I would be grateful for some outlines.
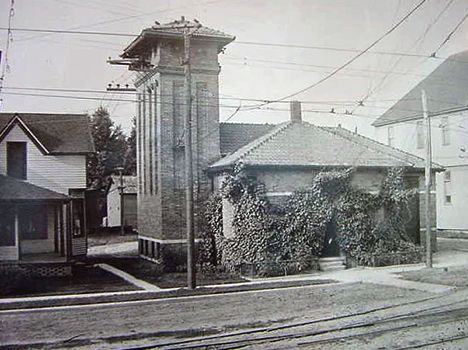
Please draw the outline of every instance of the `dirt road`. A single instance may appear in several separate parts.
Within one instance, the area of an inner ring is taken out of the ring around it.
[[[191,337],[222,333],[228,331],[251,329],[337,316],[379,308],[398,303],[411,302],[420,299],[440,295],[385,286],[366,284],[344,284],[340,285],[316,286],[197,297],[193,297],[137,303],[122,303],[103,306],[97,305],[67,309],[53,310],[0,312],[0,346],[15,345],[25,348],[36,346],[51,347],[78,346],[108,349],[115,349],[144,343],[161,342],[170,342],[185,337]]]

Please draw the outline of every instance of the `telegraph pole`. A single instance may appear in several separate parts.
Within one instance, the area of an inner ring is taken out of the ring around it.
[[[124,191],[125,187],[123,183],[123,172],[124,168],[122,167],[117,167],[116,169],[119,173],[119,179],[120,185],[119,183],[118,189],[120,197],[120,234],[123,236],[125,234],[124,219],[125,218],[124,213]]]
[[[421,92],[423,115],[426,127],[426,135],[425,150],[426,154],[425,161],[425,200],[426,204],[425,208],[426,235],[425,233],[426,241],[426,267],[432,268],[433,264],[432,259],[432,244],[431,221],[430,202],[431,194],[430,196],[431,184],[431,166],[432,162],[431,145],[431,126],[427,108],[427,99],[426,94],[424,89]]]
[[[184,28],[184,69],[186,96],[186,112],[184,122],[185,167],[186,181],[186,223],[187,245],[187,287],[190,289],[196,289],[196,275],[194,251],[195,242],[194,237],[194,207],[193,184],[193,166],[192,143],[192,103],[190,51],[190,41],[192,33],[190,31],[190,26],[185,25]]]

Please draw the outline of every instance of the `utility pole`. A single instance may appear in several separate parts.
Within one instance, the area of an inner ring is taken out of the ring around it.
[[[189,289],[196,289],[196,277],[194,251],[194,213],[193,178],[192,141],[192,134],[191,130],[192,122],[192,104],[190,54],[190,29],[186,27],[184,30],[184,69],[186,96],[186,112],[184,122],[184,135],[185,157],[186,189],[186,223],[187,245],[187,285]]]
[[[123,184],[123,172],[124,168],[122,167],[117,167],[116,169],[119,173],[119,178],[120,185],[119,183],[118,189],[120,197],[120,234],[123,236],[125,234],[124,219],[124,191],[125,187]]]
[[[425,204],[426,202],[425,211],[426,233],[425,235],[426,239],[426,267],[432,268],[432,242],[430,202],[431,197],[430,193],[431,189],[431,166],[432,162],[431,145],[431,126],[427,108],[427,99],[426,94],[424,89],[421,92],[423,115],[426,127],[426,135],[425,150],[426,154],[425,161]]]

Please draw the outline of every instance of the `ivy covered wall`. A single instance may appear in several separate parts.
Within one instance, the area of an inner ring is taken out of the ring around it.
[[[416,198],[417,190],[408,188],[403,169],[354,169],[293,172],[295,176],[287,176],[287,172],[258,170],[254,171],[239,164],[232,173],[225,176],[219,193],[213,196],[207,205],[205,214],[208,224],[205,229],[205,238],[201,248],[201,263],[234,268],[244,263],[259,263],[266,269],[260,274],[269,274],[272,265],[293,264],[297,270],[310,268],[314,258],[321,255],[327,226],[333,222],[341,251],[360,264],[370,264],[375,254],[404,253],[419,259],[420,249],[415,243],[420,232],[407,232],[407,222],[414,218],[409,203]],[[223,224],[223,205],[230,204],[232,218],[230,228]],[[233,231],[226,233],[226,228]],[[277,201],[278,195],[282,201]]]

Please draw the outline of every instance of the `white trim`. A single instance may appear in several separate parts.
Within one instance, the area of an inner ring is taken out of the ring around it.
[[[268,192],[267,191],[266,196],[272,196],[270,197],[279,196],[289,196],[293,194],[293,192]]]
[[[162,244],[184,244],[188,241],[185,239],[172,239],[164,240],[150,237],[141,235],[138,235],[138,239],[143,239],[151,241]],[[198,238],[194,241],[198,243],[202,240]]]
[[[143,254],[139,254],[139,257],[145,260],[147,260],[154,263],[159,264],[161,263],[161,259],[152,258]]]
[[[11,126],[17,121],[24,127],[29,134],[33,139],[34,141],[38,143],[40,147],[46,154],[50,154],[49,150],[44,146],[29,128],[22,120],[18,115],[15,115],[5,127],[4,126],[4,131],[0,133],[0,139],[2,139],[4,135],[10,126]]]
[[[145,290],[151,292],[156,292],[161,290],[160,288],[152,284],[142,280],[138,279],[124,271],[123,271],[112,266],[104,263],[99,263],[101,264],[97,264],[98,267],[113,274],[131,284],[132,284],[137,287]]]

